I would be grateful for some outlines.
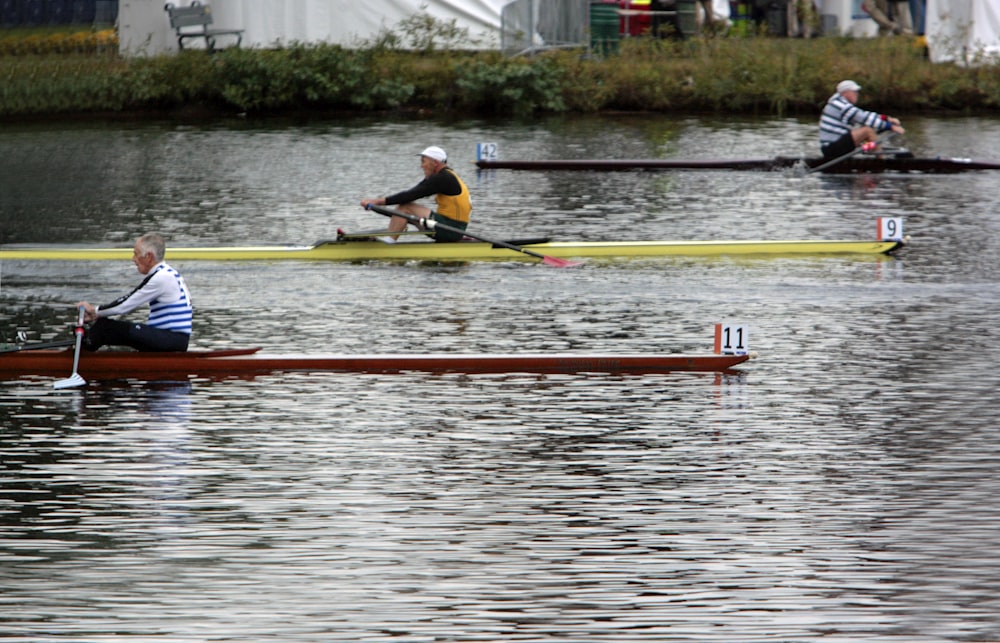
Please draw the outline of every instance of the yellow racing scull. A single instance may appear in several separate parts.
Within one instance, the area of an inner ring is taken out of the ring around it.
[[[167,247],[167,259],[174,262],[191,260],[208,261],[414,261],[458,262],[471,261],[538,261],[530,255],[488,243],[475,241],[436,243],[425,241],[402,241],[390,243],[374,240],[337,240],[321,242],[308,246]],[[905,241],[815,240],[734,240],[662,241],[612,241],[570,242],[548,241],[520,245],[525,249],[549,256],[563,258],[631,259],[636,258],[701,256],[890,254],[905,245]],[[0,246],[0,260],[90,261],[101,260],[131,260],[132,248],[43,247],[28,245]]]

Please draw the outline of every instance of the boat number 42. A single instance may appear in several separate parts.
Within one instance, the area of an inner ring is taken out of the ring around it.
[[[485,142],[477,144],[477,161],[494,161],[498,160],[498,144],[494,142]]]

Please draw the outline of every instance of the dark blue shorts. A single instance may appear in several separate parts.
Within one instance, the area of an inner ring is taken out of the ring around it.
[[[105,318],[99,318],[86,330],[82,347],[93,352],[106,345],[130,347],[140,351],[155,352],[173,351],[184,352],[188,347],[190,335],[183,333],[157,328],[143,324]]]
[[[841,157],[853,151],[856,147],[852,134],[848,132],[832,143],[822,148],[822,152],[825,159],[832,159]]]

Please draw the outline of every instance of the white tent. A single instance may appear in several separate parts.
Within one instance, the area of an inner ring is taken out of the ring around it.
[[[395,28],[400,22],[417,14],[426,14],[441,22],[453,23],[458,27],[467,30],[469,37],[482,42],[482,48],[499,48],[500,10],[507,0],[201,0],[211,6],[215,28],[243,29],[243,47],[269,47],[278,44],[324,42],[349,46],[374,37],[384,30],[400,33]],[[164,8],[165,0],[121,0],[119,11],[120,48],[123,55],[150,55],[177,50],[177,41]],[[187,6],[191,0],[172,0],[176,6]],[[219,46],[226,45],[226,39],[219,38]]]
[[[1000,58],[1000,0],[927,0],[926,33],[931,62],[956,62],[960,64],[975,64],[988,61],[995,62]]]
[[[482,49],[500,47],[501,8],[511,0],[202,0],[204,4],[211,4],[216,27],[243,29],[243,46],[269,47],[277,44],[325,42],[350,46],[377,36],[383,30],[395,31],[400,22],[417,14],[427,14],[442,22],[451,22],[468,32],[470,38],[480,41]],[[925,29],[932,61],[974,64],[985,59],[1000,58],[1000,0],[927,0]],[[120,50],[123,55],[151,55],[178,49],[162,0],[120,0],[119,9]],[[816,0],[825,26],[831,31],[857,36],[875,36],[875,24],[860,8],[860,0]],[[174,4],[187,5],[192,0],[173,0]],[[227,40],[220,38],[220,45],[225,45]]]

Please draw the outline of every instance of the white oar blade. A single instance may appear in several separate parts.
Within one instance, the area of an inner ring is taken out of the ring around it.
[[[71,377],[54,382],[53,387],[56,389],[74,388],[86,385],[86,380],[76,372]]]

